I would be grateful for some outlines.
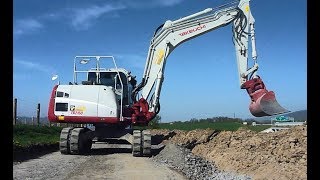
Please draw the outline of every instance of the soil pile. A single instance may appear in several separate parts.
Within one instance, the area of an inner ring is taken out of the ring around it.
[[[240,128],[239,130],[233,132],[229,131],[217,131],[208,129],[204,130],[183,131],[179,130],[170,131],[168,130],[153,130],[152,135],[163,135],[163,144],[173,143],[191,150],[193,154],[203,158],[208,161],[212,162],[219,170],[232,171],[242,174],[246,174],[256,179],[307,179],[307,126],[303,126],[296,126],[286,130],[283,130],[271,133],[260,133],[254,132],[247,129]]]

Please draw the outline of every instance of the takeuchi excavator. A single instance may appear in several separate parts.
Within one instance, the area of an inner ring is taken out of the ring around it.
[[[65,85],[55,85],[52,91],[48,109],[48,117],[51,122],[64,123],[73,123],[89,125],[95,128],[81,127],[71,127],[63,128],[60,135],[60,150],[62,154],[81,154],[89,152],[93,143],[103,143],[113,148],[131,148],[133,156],[151,156],[151,137],[150,130],[134,130],[132,126],[146,126],[160,112],[160,95],[167,59],[171,52],[182,43],[186,41],[232,23],[233,43],[235,47],[240,87],[246,90],[250,98],[249,109],[252,115],[256,117],[275,115],[290,112],[277,103],[274,92],[267,90],[265,84],[257,73],[258,67],[255,39],[254,17],[252,16],[249,4],[250,0],[238,0],[215,8],[209,8],[191,15],[173,21],[168,20],[156,29],[150,43],[144,71],[141,82],[137,85],[137,81],[130,71],[117,67],[116,62],[113,56],[75,56],[74,61],[74,70],[73,81]],[[112,62],[114,67],[108,69],[101,66],[104,61]],[[249,45],[251,45],[252,66],[248,66]],[[80,67],[89,67],[82,71]],[[78,80],[81,74],[84,79]]]

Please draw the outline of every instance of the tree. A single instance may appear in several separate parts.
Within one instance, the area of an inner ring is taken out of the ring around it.
[[[156,116],[156,117],[151,120],[148,125],[149,128],[154,129],[158,129],[160,126],[159,125],[161,118],[161,116],[157,115]]]
[[[193,118],[189,121],[192,123],[195,123],[199,121],[197,120],[199,119]]]

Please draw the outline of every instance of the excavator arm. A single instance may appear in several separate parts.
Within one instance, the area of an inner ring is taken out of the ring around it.
[[[135,124],[146,124],[158,114],[160,110],[160,106],[159,99],[164,76],[166,61],[171,52],[179,45],[184,42],[191,39],[221,27],[223,27],[231,23],[233,24],[233,42],[235,47],[236,53],[240,87],[242,89],[246,89],[251,99],[249,109],[252,114],[257,117],[263,116],[267,116],[289,112],[280,106],[277,102],[273,92],[267,90],[262,80],[257,74],[258,67],[255,42],[254,19],[250,11],[249,0],[238,0],[216,8],[209,8],[199,12],[174,21],[169,20],[157,28],[151,41],[144,71],[142,81],[132,92],[132,100],[135,102],[133,106],[132,122]],[[253,64],[252,67],[248,67],[249,41],[250,36]],[[137,95],[141,90],[141,97],[137,101]]]

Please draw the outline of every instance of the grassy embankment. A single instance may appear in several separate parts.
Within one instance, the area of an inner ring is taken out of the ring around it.
[[[197,129],[206,129],[208,128],[218,130],[224,131],[222,130],[229,131],[235,131],[239,129],[241,127],[245,128],[258,132],[268,128],[272,126],[268,125],[259,125],[255,126],[247,125],[243,125],[242,123],[236,122],[175,122],[173,123],[161,123],[159,124],[160,128],[158,129],[167,129],[172,130],[176,129],[181,130],[188,130],[186,131]]]
[[[26,148],[33,145],[39,145],[43,144],[44,145],[53,144],[57,144],[59,141],[60,132],[62,129],[62,127],[55,127],[41,126],[21,125],[15,125],[17,126],[13,126],[13,147],[14,149],[19,148]]]
[[[35,126],[27,125],[17,125],[13,127],[13,144],[14,148],[23,148],[28,147],[34,145],[48,144],[56,144],[59,142],[59,138],[62,127]],[[183,130],[188,130],[186,131],[197,129],[206,129],[208,128],[218,130],[235,131],[241,127],[246,128],[258,132],[271,127],[271,126],[266,125],[250,126],[244,125],[238,122],[180,122],[173,123],[159,123],[159,129],[167,129],[172,130],[176,129]]]

